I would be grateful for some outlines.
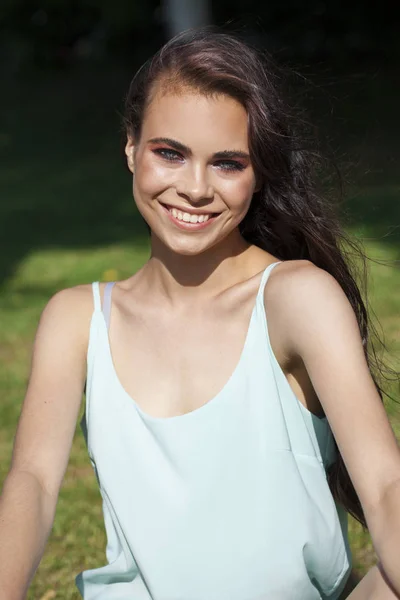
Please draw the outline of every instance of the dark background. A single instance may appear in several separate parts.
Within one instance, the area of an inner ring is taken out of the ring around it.
[[[247,27],[250,36],[257,38],[269,49],[296,60],[317,61],[355,61],[398,64],[399,52],[399,5],[388,0],[367,2],[359,0],[327,2],[322,0],[288,0],[281,2],[274,0],[246,0],[245,8],[242,0],[215,0],[211,2],[196,0],[139,1],[111,0],[3,0],[0,8],[1,56],[4,69],[16,73],[32,66],[57,69],[73,67],[82,62],[98,62],[109,56],[132,66],[153,52],[176,30],[208,22],[220,25],[231,23],[239,27]]]
[[[120,121],[123,99],[131,78],[138,66],[175,32],[192,25],[214,23],[241,34],[253,43],[270,51],[281,64],[295,69],[293,103],[304,105],[317,129],[322,148],[336,161],[347,184],[347,199],[343,207],[343,219],[359,233],[399,247],[399,178],[397,172],[399,121],[399,62],[400,54],[399,5],[385,1],[368,3],[364,1],[334,2],[295,0],[278,1],[238,0],[221,0],[210,2],[171,0],[165,2],[125,0],[2,0],[0,7],[0,68],[1,80],[0,111],[0,220],[2,231],[0,238],[0,285],[11,275],[21,259],[36,248],[84,247],[146,237],[146,229],[135,211],[121,149],[123,137]]]

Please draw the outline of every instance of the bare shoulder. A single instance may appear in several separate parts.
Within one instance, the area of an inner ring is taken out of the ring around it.
[[[42,316],[46,316],[48,318],[51,316],[62,315],[68,317],[69,314],[74,314],[78,319],[81,314],[90,313],[93,311],[93,299],[92,284],[84,284],[68,288],[65,288],[55,293],[48,301],[43,311]]]
[[[53,496],[57,495],[66,468],[80,406],[86,373],[86,358],[90,321],[93,310],[93,298],[90,284],[61,290],[53,295],[47,303],[41,315],[33,346],[30,375],[15,438],[11,469],[28,471],[35,475],[45,489]]]
[[[86,359],[89,337],[91,317],[93,313],[93,297],[91,284],[62,289],[54,294],[48,301],[41,314],[34,341],[32,351],[31,370],[24,407],[32,396],[42,397],[61,388],[67,396],[69,390],[74,389],[73,395],[77,403],[79,394],[84,385],[86,366]]]
[[[264,301],[271,341],[276,349],[276,354],[279,355],[281,364],[287,364],[297,355],[293,345],[293,338],[303,333],[306,329],[322,320],[326,320],[331,308],[333,317],[346,312],[350,319],[355,319],[352,308],[342,288],[335,278],[329,273],[315,265],[310,260],[289,260],[283,262],[273,269],[264,290]],[[300,331],[298,327],[299,323],[303,324]]]
[[[311,302],[314,311],[320,305],[324,310],[326,300],[330,297],[337,301],[343,300],[348,302],[344,292],[337,280],[331,274],[315,265],[310,260],[290,260],[282,263],[272,271],[264,291],[264,300],[275,308],[285,313],[289,307],[290,311],[303,308],[305,302],[309,307]]]
[[[86,284],[60,290],[51,297],[45,306],[40,317],[33,346],[31,372],[28,393],[39,377],[48,381],[51,373],[59,372],[72,367],[83,375],[86,364],[86,357],[89,337],[91,317],[93,313],[94,307],[92,288],[91,284]]]
[[[304,289],[310,285],[339,285],[334,277],[329,273],[308,260],[304,259],[292,260],[282,261],[277,267],[272,270],[268,284],[265,289],[265,294],[269,294],[272,289],[281,291],[288,289],[290,293],[301,288],[300,287]]]
[[[91,284],[85,284],[63,289],[55,293],[49,300],[42,311],[37,332],[37,336],[46,330],[50,329],[55,336],[62,331],[68,331],[81,339],[83,345],[87,342],[89,333],[88,328],[94,306],[92,288]]]

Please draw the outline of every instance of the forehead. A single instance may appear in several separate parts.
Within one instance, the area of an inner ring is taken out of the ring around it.
[[[166,137],[175,139],[194,149],[198,146],[212,149],[212,151],[235,148],[248,151],[248,119],[246,110],[238,101],[229,96],[220,94],[211,96],[192,91],[183,91],[179,92],[159,92],[154,95],[145,113],[142,128],[142,137],[144,141],[153,137]]]

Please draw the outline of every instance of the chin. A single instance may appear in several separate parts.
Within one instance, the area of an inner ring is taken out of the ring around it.
[[[196,246],[192,244],[165,244],[169,251],[182,256],[196,256],[201,254],[210,248],[207,247]]]

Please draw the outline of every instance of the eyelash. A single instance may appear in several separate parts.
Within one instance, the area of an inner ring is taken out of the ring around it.
[[[245,166],[243,164],[233,160],[220,160],[215,163],[224,171],[240,171],[244,170]],[[173,150],[166,148],[153,149],[154,153],[160,156],[165,160],[173,162],[177,161],[177,157],[182,157],[179,153]],[[220,165],[231,165],[228,167],[224,167]]]

